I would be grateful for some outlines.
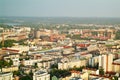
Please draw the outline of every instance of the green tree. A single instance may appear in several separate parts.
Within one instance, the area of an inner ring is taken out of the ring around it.
[[[3,47],[11,47],[15,44],[12,44],[16,42],[15,40],[6,40],[4,42],[4,46],[3,46],[1,41],[0,43],[0,48]]]
[[[115,76],[111,79],[114,80],[118,80],[118,78],[119,77]]]
[[[19,76],[20,74],[20,72],[19,71],[15,71],[14,70],[13,75],[15,75]]]
[[[104,75],[104,70],[101,66],[99,69],[99,73],[100,75]]]
[[[33,76],[33,74],[32,70],[30,70],[29,75],[32,76]]]
[[[9,67],[9,63],[8,62],[4,60],[0,60],[0,68],[2,68],[6,66]]]
[[[120,39],[120,30],[118,30],[115,35],[115,39]]]
[[[35,63],[33,67],[36,68],[38,68],[37,63]]]
[[[52,69],[50,72],[50,76],[53,77],[51,76],[56,76],[57,78],[64,77],[71,74],[69,70],[64,70]]]
[[[57,63],[52,65],[51,64],[51,68],[56,68],[57,69],[58,68],[58,64]]]
[[[10,58],[10,62],[9,60],[8,66],[14,65],[13,64],[13,62]]]
[[[27,75],[22,77],[21,76],[20,80],[32,80],[30,76]]]

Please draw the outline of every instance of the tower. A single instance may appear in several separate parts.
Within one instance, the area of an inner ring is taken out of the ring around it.
[[[108,70],[108,72],[113,70],[112,69],[113,56],[112,54],[103,54],[105,55],[100,55],[99,58],[99,67],[102,67],[106,73]]]

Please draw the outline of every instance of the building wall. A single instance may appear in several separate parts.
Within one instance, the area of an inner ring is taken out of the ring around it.
[[[4,74],[0,74],[0,80],[13,80],[12,76],[14,75],[11,73],[2,73]]]
[[[11,72],[18,71],[18,67],[14,66],[16,67],[14,67],[2,68],[2,72]]]
[[[31,66],[40,61],[42,60],[40,59],[36,59],[38,60],[23,60],[22,64],[23,62],[23,65],[27,66]]]
[[[112,54],[107,54],[103,55],[100,55],[99,58],[99,67],[102,67],[106,73],[107,70],[108,71],[112,71],[112,68],[113,56]]]
[[[46,73],[40,73],[42,74],[35,72],[33,76],[33,80],[50,80],[50,74],[49,74],[45,72]]]
[[[113,65],[113,72],[115,72],[119,73],[120,71],[120,65]]]
[[[51,63],[48,61],[44,62],[41,62],[37,63],[37,65],[40,69],[42,67],[45,68],[50,68]]]
[[[66,69],[77,67],[86,66],[86,62],[88,61],[85,60],[78,60],[80,61],[76,61],[72,62],[74,61],[63,63],[58,63],[58,69],[63,69],[61,70]]]

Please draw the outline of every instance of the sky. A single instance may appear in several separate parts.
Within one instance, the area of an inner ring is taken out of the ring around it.
[[[0,0],[0,16],[15,16],[32,17],[120,17],[120,0]]]

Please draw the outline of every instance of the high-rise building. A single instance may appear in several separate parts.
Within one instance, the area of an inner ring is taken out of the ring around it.
[[[113,70],[112,69],[113,56],[112,54],[103,54],[105,55],[100,55],[99,58],[99,67],[102,67],[106,73],[108,70],[108,72]]]

